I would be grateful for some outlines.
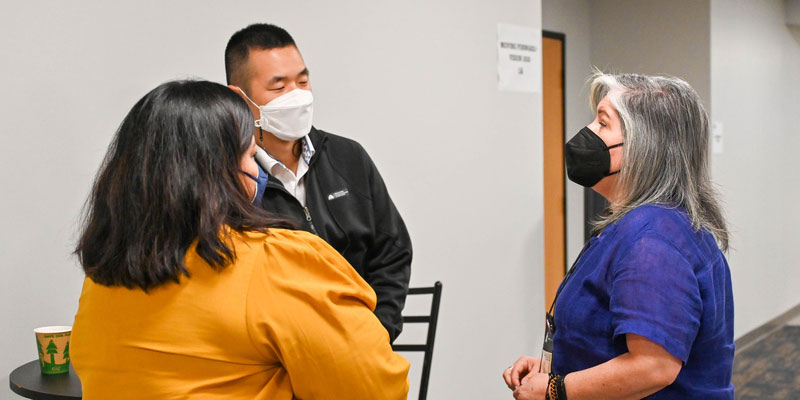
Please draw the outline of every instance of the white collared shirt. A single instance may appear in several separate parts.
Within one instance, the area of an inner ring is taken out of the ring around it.
[[[257,146],[255,159],[262,168],[281,182],[287,191],[291,194],[304,206],[306,205],[306,196],[304,179],[303,178],[309,168],[310,161],[315,152],[315,150],[309,136],[307,135],[302,139],[302,151],[298,164],[296,173],[293,172],[282,163],[270,155],[262,147]]]

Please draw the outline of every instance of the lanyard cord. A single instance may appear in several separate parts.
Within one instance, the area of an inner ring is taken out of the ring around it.
[[[588,250],[591,245],[591,238],[585,245],[572,265],[560,284],[556,294],[550,308],[549,309],[548,314],[552,316],[553,314],[555,304],[563,289],[566,285],[572,276],[576,266],[585,252]]]

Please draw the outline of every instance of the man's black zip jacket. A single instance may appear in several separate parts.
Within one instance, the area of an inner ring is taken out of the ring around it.
[[[318,235],[343,255],[356,270],[371,286],[377,294],[376,316],[387,330],[392,343],[402,330],[402,319],[401,315],[408,289],[412,251],[411,241],[404,223],[393,203],[378,170],[362,146],[355,141],[312,128],[309,136],[315,150],[304,178],[308,214],[296,198],[286,190],[281,182],[270,174],[262,200],[263,208],[298,224],[302,229]]]

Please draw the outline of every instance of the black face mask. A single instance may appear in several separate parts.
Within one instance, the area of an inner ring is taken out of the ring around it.
[[[619,143],[611,146],[606,146],[605,142],[600,137],[587,127],[584,127],[572,138],[566,143],[565,150],[565,156],[567,173],[570,180],[585,187],[592,187],[605,177],[618,173],[620,171],[610,172],[610,159],[609,150],[623,145],[623,143]]]

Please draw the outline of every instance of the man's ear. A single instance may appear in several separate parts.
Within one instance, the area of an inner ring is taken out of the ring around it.
[[[253,107],[253,105],[244,92],[241,88],[235,85],[229,83],[228,88],[230,89],[240,96],[247,104],[249,108],[255,112],[257,109]]]

